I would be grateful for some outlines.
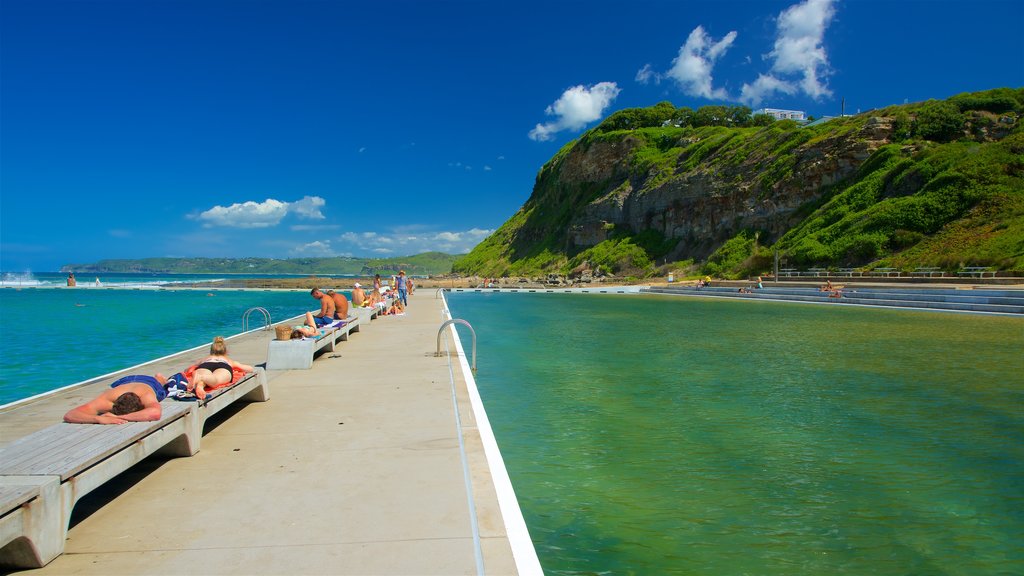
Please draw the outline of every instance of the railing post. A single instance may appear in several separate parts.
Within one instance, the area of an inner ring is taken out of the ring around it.
[[[271,316],[268,310],[262,307],[254,307],[247,310],[243,315],[242,324],[243,322],[243,332],[248,332],[248,326],[249,316],[254,312],[260,312],[264,319],[264,330],[269,329],[272,324]]]
[[[472,363],[471,367],[473,372],[476,373],[476,358],[477,340],[475,331],[468,321],[461,319],[451,319],[444,322],[439,329],[436,348],[435,357],[441,356],[440,343],[441,345],[441,335],[446,327],[453,324],[461,324],[467,326],[470,330],[472,334]]]

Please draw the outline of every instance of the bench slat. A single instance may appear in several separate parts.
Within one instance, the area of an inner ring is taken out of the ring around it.
[[[29,485],[17,484],[15,485],[0,485],[0,510],[11,510],[39,496],[40,492],[40,486],[36,485]]]
[[[192,404],[166,400],[161,403],[162,415],[160,420],[148,422],[135,422],[119,425],[98,425],[59,423],[15,441],[0,450],[0,475],[58,475],[64,481],[177,419],[185,416],[192,408]]]

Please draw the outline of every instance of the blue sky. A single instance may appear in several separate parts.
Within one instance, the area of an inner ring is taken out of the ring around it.
[[[804,110],[815,116],[838,114],[843,97],[850,112],[992,88],[1024,85],[1023,3],[1013,0],[949,1],[806,0],[802,2],[747,1],[390,1],[386,2],[211,0],[1,0],[0,5],[0,270],[17,272],[57,270],[61,265],[110,258],[197,256],[217,257],[400,256],[431,250],[464,253],[507,219],[529,198],[538,168],[567,142],[615,110],[668,100],[677,105],[742,104]]]

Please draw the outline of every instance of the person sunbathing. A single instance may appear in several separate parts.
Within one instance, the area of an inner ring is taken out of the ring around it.
[[[67,412],[64,416],[64,422],[79,424],[91,423],[100,424],[122,424],[130,422],[153,421],[160,419],[162,413],[160,402],[166,395],[165,386],[167,379],[158,373],[154,376],[142,375],[129,375],[112,382],[110,389],[106,390],[96,398]]]
[[[363,290],[362,286],[359,282],[355,282],[353,287],[352,294],[352,305],[358,307],[362,306],[366,297],[365,291]]]
[[[363,305],[369,307],[378,306],[384,303],[384,299],[379,290],[375,288],[371,293]]]
[[[304,337],[312,337],[320,335],[322,332],[316,325],[314,317],[311,312],[306,312],[305,319],[305,323],[301,325],[294,325],[289,339],[300,339]]]
[[[400,299],[396,298],[393,302],[391,306],[383,313],[386,315],[391,315],[404,314],[405,310],[405,307]]]
[[[333,290],[327,290],[326,295],[332,299],[335,305],[335,312],[333,318],[343,320],[347,319],[349,307],[349,301],[344,295]]]
[[[186,376],[193,367],[194,371],[188,378],[194,388],[195,396],[201,400],[207,396],[207,389],[212,389],[228,385],[234,378],[234,374],[236,370],[246,373],[256,371],[253,366],[237,362],[229,358],[227,348],[223,337],[217,335],[210,347],[210,356],[186,371]]]

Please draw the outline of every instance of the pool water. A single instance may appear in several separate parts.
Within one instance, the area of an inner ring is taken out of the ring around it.
[[[449,295],[453,317],[468,319],[478,334],[477,382],[544,570],[550,574],[1024,574],[1024,319],[915,311],[646,296],[476,293]]]
[[[184,290],[69,290],[0,288],[0,405],[132,366],[208,343],[218,334],[226,337],[242,332],[242,314],[251,307],[261,306],[268,309],[274,323],[319,307],[307,292],[220,290],[211,292]],[[249,319],[249,329],[263,327],[262,314],[253,314]]]

